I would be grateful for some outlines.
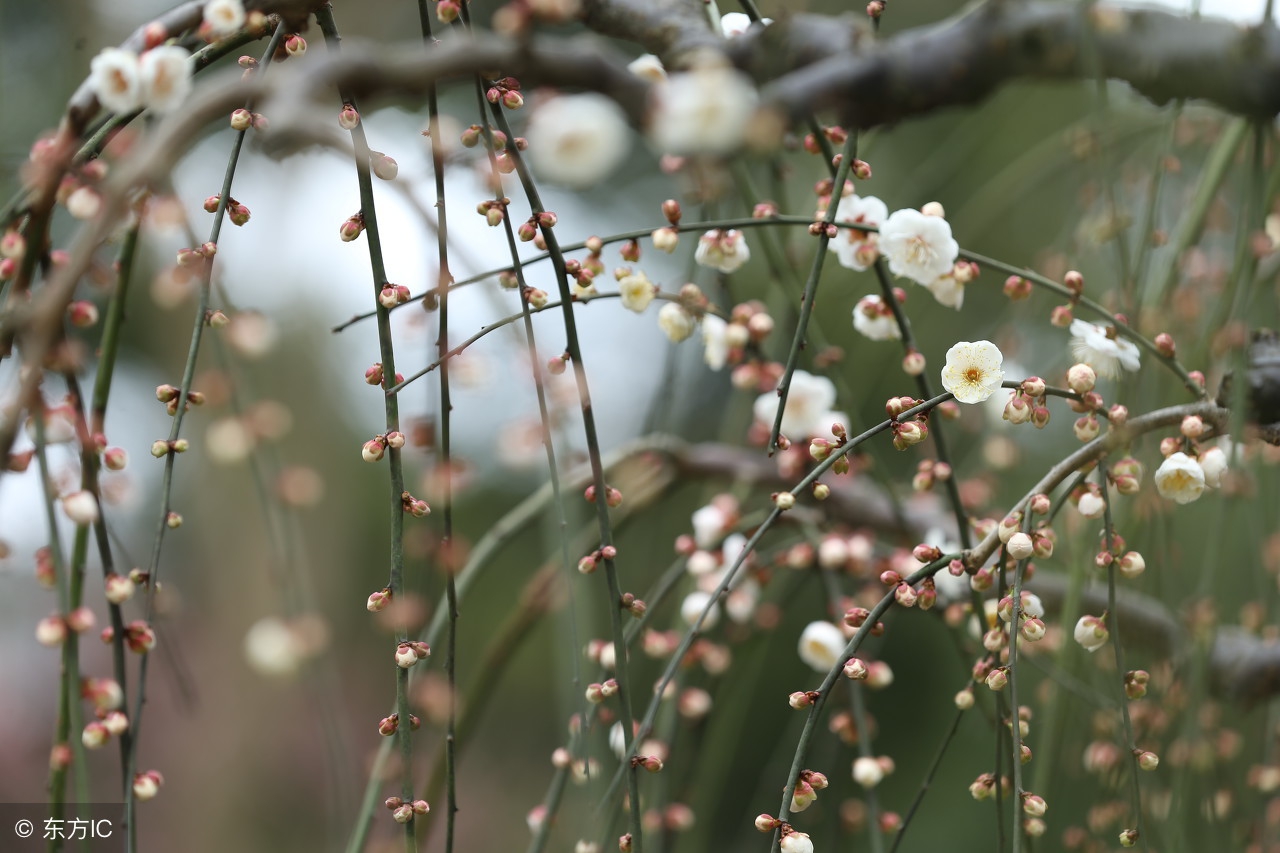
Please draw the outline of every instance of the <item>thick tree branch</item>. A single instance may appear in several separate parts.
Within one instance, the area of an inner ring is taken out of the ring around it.
[[[1194,19],[1159,11],[1094,6],[1086,16],[1077,4],[1007,3],[990,1],[962,16],[933,26],[913,29],[879,42],[857,42],[852,50],[830,51],[826,58],[798,70],[759,67],[760,56],[779,56],[778,45],[785,44],[791,54],[813,55],[821,51],[821,28],[798,20],[751,32],[734,42],[732,55],[738,64],[778,79],[763,89],[767,99],[794,114],[821,108],[838,109],[849,125],[866,128],[951,106],[976,103],[1015,79],[1086,80],[1099,75],[1127,82],[1139,93],[1159,104],[1178,99],[1205,99],[1232,113],[1267,119],[1280,112],[1280,34],[1273,25],[1251,28],[1212,18]]]

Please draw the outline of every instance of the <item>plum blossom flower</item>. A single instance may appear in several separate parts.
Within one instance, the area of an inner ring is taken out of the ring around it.
[[[1070,345],[1073,356],[1079,361],[1089,364],[1100,375],[1111,378],[1119,375],[1121,367],[1135,373],[1140,367],[1140,351],[1133,343],[1117,336],[1114,327],[1107,327],[1076,319],[1071,322],[1069,329],[1072,336]]]
[[[629,72],[651,83],[664,83],[667,79],[667,72],[660,59],[655,55],[646,53],[638,57],[627,65]]]
[[[940,216],[930,216],[913,209],[902,209],[894,212],[881,224],[878,241],[879,250],[887,260],[891,273],[911,279],[921,284],[928,285],[951,271],[959,253],[959,246],[953,237],[949,224]]]
[[[1105,645],[1109,637],[1109,633],[1103,620],[1097,617],[1086,615],[1079,619],[1074,629],[1073,635],[1076,642],[1088,651],[1093,652]]]
[[[829,379],[798,370],[792,375],[781,425],[782,432],[792,438],[803,438],[826,434],[831,425],[832,410],[836,397],[835,385]],[[753,407],[753,414],[756,420],[771,427],[776,419],[780,399],[775,392],[767,392],[758,398]]]
[[[841,265],[856,271],[865,271],[875,259],[874,251],[878,239],[875,234],[851,228],[840,229],[839,234],[828,242],[828,249],[835,252]],[[843,224],[861,223],[871,226],[880,226],[888,216],[887,205],[881,200],[873,196],[861,197],[855,194],[842,197],[838,205],[834,221]]]
[[[1226,451],[1221,447],[1216,445],[1208,448],[1199,455],[1198,462],[1204,474],[1205,484],[1211,488],[1220,488],[1222,476],[1226,473],[1228,466],[1228,459]]]
[[[662,306],[658,314],[658,325],[673,343],[679,343],[691,336],[696,325],[696,319],[681,305],[674,302],[668,302]]]
[[[627,309],[636,313],[643,313],[654,299],[657,289],[644,273],[640,271],[624,276],[618,280],[618,286],[621,304]]]
[[[896,340],[901,338],[901,330],[891,309],[880,295],[868,295],[859,300],[853,311],[853,325],[855,330],[874,341]]]
[[[1199,498],[1206,485],[1206,474],[1198,461],[1182,452],[1176,452],[1167,457],[1154,474],[1154,481],[1158,492],[1162,497],[1171,499],[1180,504],[1189,503]]]
[[[704,361],[711,370],[718,371],[724,368],[727,362],[730,348],[726,332],[729,325],[721,318],[711,314],[706,314],[702,319],[701,326],[704,349]]]
[[[629,150],[630,134],[624,113],[610,98],[594,93],[558,96],[543,103],[534,111],[528,127],[529,155],[535,170],[546,179],[565,186],[581,189],[598,183],[607,177],[626,157]]]
[[[710,607],[702,624],[702,630],[709,630],[717,624],[719,617],[719,604],[715,603],[711,594],[699,590],[695,590],[687,595],[681,605],[681,616],[685,623],[691,626],[696,624],[703,611]]]
[[[842,631],[832,623],[825,621],[815,621],[808,624],[803,631],[799,641],[798,653],[802,661],[816,671],[823,673],[830,671],[836,664],[842,661],[847,642]]]
[[[204,5],[203,16],[204,21],[214,36],[224,36],[236,32],[244,26],[246,18],[245,11],[241,0],[210,0]]]
[[[814,853],[814,846],[808,834],[800,832],[792,831],[782,838],[780,844],[780,849],[782,853]]]
[[[733,38],[743,34],[750,29],[752,22],[749,16],[740,12],[732,12],[722,15],[720,22],[722,34],[727,38]],[[762,18],[760,22],[765,27],[773,22],[771,18]]]
[[[713,547],[725,534],[730,520],[726,512],[720,507],[714,503],[701,507],[692,514],[691,522],[694,532],[694,541],[697,546],[704,549]]]
[[[952,346],[946,354],[946,362],[942,372],[942,383],[945,389],[955,395],[956,400],[963,403],[978,403],[987,400],[1001,385],[1004,375],[1001,368],[1003,357],[999,349],[989,341],[960,342]]]
[[[695,255],[695,261],[700,265],[716,269],[723,273],[732,273],[745,264],[751,255],[743,234],[736,230],[710,230],[701,236]]]
[[[731,152],[741,144],[756,108],[758,94],[748,78],[740,72],[726,67],[712,67],[670,76],[666,84],[654,90],[654,102],[648,131],[655,145],[664,153],[683,156],[699,154],[722,155]]]
[[[99,102],[107,109],[120,114],[132,112],[142,106],[142,86],[137,55],[130,51],[112,47],[108,47],[99,52],[91,62],[89,82]]]
[[[962,308],[965,292],[965,284],[952,273],[947,273],[926,284],[927,288],[939,303],[946,307],[953,308],[958,311]]]
[[[192,87],[193,62],[186,50],[175,45],[155,47],[143,54],[139,61],[139,72],[142,91],[142,99],[146,106],[157,113],[173,112],[186,102]]]

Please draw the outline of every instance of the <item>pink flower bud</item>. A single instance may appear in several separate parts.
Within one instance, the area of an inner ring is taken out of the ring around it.
[[[132,785],[133,792],[137,800],[144,801],[152,799],[157,795],[164,780],[161,774],[155,770],[149,770],[135,775]]]
[[[232,112],[230,116],[230,126],[235,130],[239,132],[247,131],[253,125],[253,117],[249,110],[241,108]]]
[[[68,635],[67,622],[60,616],[55,614],[44,618],[37,623],[36,630],[36,638],[39,643],[47,647],[54,647],[61,646],[65,641]]]
[[[1084,286],[1084,280],[1081,273],[1072,269],[1065,274],[1063,282],[1065,287],[1075,295],[1078,296],[1083,292]]]
[[[285,49],[289,56],[296,57],[303,55],[306,51],[307,45],[306,41],[300,35],[294,34],[287,37],[285,41]]]
[[[1073,310],[1071,305],[1061,305],[1052,309],[1050,317],[1050,322],[1052,326],[1063,328],[1070,326],[1074,318]]]
[[[112,604],[119,605],[130,599],[136,591],[136,585],[129,577],[120,575],[113,572],[106,577],[104,582],[106,599]]]
[[[125,642],[128,648],[135,653],[141,654],[149,652],[154,648],[156,641],[155,633],[151,626],[143,620],[136,620],[125,625]]]
[[[350,104],[345,104],[340,112],[338,119],[339,125],[345,130],[353,130],[360,122],[360,115],[356,109]]]
[[[343,242],[350,242],[356,240],[363,231],[365,226],[362,214],[355,214],[344,221],[340,229],[340,236]]]
[[[1032,285],[1030,281],[1019,276],[1011,275],[1006,280],[1003,287],[1004,294],[1012,301],[1020,301],[1030,297],[1032,290]]]
[[[379,612],[386,608],[392,600],[393,594],[389,587],[378,591],[373,592],[368,598],[366,606],[369,612]]]
[[[1096,373],[1088,364],[1077,363],[1068,370],[1067,377],[1067,383],[1071,390],[1079,394],[1084,394],[1094,389],[1096,382]]]

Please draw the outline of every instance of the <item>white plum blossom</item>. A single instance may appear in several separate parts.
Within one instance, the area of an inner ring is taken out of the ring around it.
[[[736,230],[711,230],[701,236],[695,254],[695,261],[700,265],[716,269],[723,273],[732,273],[744,265],[751,255],[743,234]]]
[[[953,393],[957,401],[970,404],[986,401],[1001,385],[1004,375],[1001,368],[1003,357],[999,349],[989,341],[958,342],[949,349],[946,355],[946,362],[942,372],[942,384],[947,391]]]
[[[747,624],[755,613],[760,595],[760,585],[754,578],[746,577],[733,589],[727,594],[724,604],[725,611],[730,620],[737,624]]]
[[[879,762],[874,758],[867,756],[862,756],[855,760],[852,767],[852,775],[854,780],[864,788],[873,788],[884,778],[884,771]]]
[[[266,617],[254,623],[244,637],[243,650],[246,660],[252,669],[263,676],[287,676],[297,672],[306,656],[297,634],[281,619],[274,617]]]
[[[880,295],[866,295],[858,302],[853,311],[853,325],[856,331],[874,341],[896,340],[901,338],[901,330],[890,307]]]
[[[91,61],[89,83],[101,105],[115,113],[124,114],[139,109],[142,105],[142,85],[137,54],[133,52],[113,47],[108,47],[99,52]]]
[[[1166,458],[1154,474],[1154,481],[1159,494],[1180,504],[1189,503],[1199,498],[1206,486],[1206,477],[1205,472],[1198,461],[1182,452],[1176,452]]]
[[[671,75],[666,84],[655,88],[648,132],[655,145],[664,153],[683,156],[700,154],[721,155],[729,153],[741,145],[756,108],[758,94],[748,77],[733,69],[722,67],[714,67]]]
[[[836,398],[835,385],[827,377],[816,376],[797,369],[792,376],[781,424],[781,432],[792,439],[825,436],[831,425],[832,408]],[[780,399],[776,392],[766,392],[757,399],[753,407],[754,419],[770,427],[776,419]]]
[[[660,59],[655,55],[645,53],[628,64],[628,71],[633,74],[651,83],[664,83],[667,79],[667,72]]]
[[[1109,633],[1102,619],[1087,615],[1079,619],[1074,629],[1073,635],[1076,642],[1088,651],[1093,652],[1105,645],[1109,637]]]
[[[695,544],[702,549],[710,548],[720,541],[725,534],[729,521],[729,516],[720,507],[713,503],[700,508],[692,514],[691,523],[694,533]]]
[[[92,492],[81,490],[68,495],[62,498],[62,506],[63,510],[70,520],[78,525],[88,525],[97,522],[99,515],[98,501]]]
[[[743,34],[749,30],[752,24],[750,17],[744,13],[738,12],[731,12],[722,15],[720,22],[722,34],[727,38],[733,38]],[[767,26],[773,22],[771,18],[761,18],[760,24]]]
[[[236,32],[244,26],[246,18],[245,11],[241,0],[210,0],[205,5],[203,11],[203,20],[214,36],[224,36]]]
[[[951,307],[958,311],[962,308],[965,292],[965,284],[952,273],[948,273],[926,284],[927,288],[939,303],[946,307]]]
[[[828,250],[836,252],[840,265],[858,271],[866,271],[874,260],[876,254],[864,250],[875,249],[878,239],[875,234],[852,228],[842,228],[837,235],[828,242]],[[871,226],[880,226],[888,216],[887,205],[881,200],[873,196],[860,197],[854,193],[843,197],[838,204],[834,221],[843,224],[865,224]]]
[[[726,332],[728,325],[722,318],[711,314],[707,314],[702,318],[701,325],[702,336],[704,347],[704,361],[711,370],[718,371],[724,368],[727,362],[730,347]]]
[[[1140,352],[1135,344],[1117,336],[1114,328],[1102,326],[1077,319],[1070,324],[1069,330],[1072,336],[1070,345],[1073,356],[1079,361],[1089,364],[1101,376],[1113,378],[1119,375],[1121,367],[1133,373],[1140,369]]]
[[[1095,519],[1100,517],[1104,514],[1106,506],[1105,500],[1099,495],[1092,492],[1087,492],[1081,495],[1077,504],[1077,509],[1084,518],[1091,519]]]
[[[702,625],[702,630],[709,630],[717,624],[719,617],[719,603],[714,603],[713,596],[709,593],[698,590],[689,593],[682,602],[680,611],[682,618],[688,626],[693,626],[710,603],[711,607]]]
[[[949,224],[941,216],[930,216],[913,209],[902,209],[894,212],[881,224],[878,241],[879,250],[887,260],[890,271],[897,275],[909,278],[924,286],[951,272],[959,253],[959,245],[953,237]]]
[[[558,96],[543,103],[533,112],[527,131],[529,157],[534,168],[542,177],[555,183],[578,189],[595,185],[609,176],[626,158],[630,145],[630,133],[623,110],[610,99],[595,93]]]
[[[618,280],[618,289],[623,307],[636,313],[643,313],[654,299],[657,288],[641,270],[625,276]]]
[[[792,831],[782,838],[780,844],[780,848],[781,853],[814,853],[814,846],[808,834],[800,832]]]
[[[185,49],[174,45],[153,48],[142,55],[139,61],[139,69],[143,101],[147,107],[158,113],[172,112],[184,105],[190,94],[192,86],[193,61]]]
[[[1206,486],[1218,489],[1221,485],[1221,480],[1228,467],[1228,459],[1227,454],[1221,446],[1211,446],[1199,455],[1198,461],[1203,472]]]
[[[844,660],[844,652],[848,642],[840,628],[827,621],[815,621],[808,624],[803,631],[799,641],[798,654],[802,661],[817,672],[826,673]]]
[[[620,759],[626,755],[626,742],[625,731],[621,722],[622,721],[618,721],[610,728],[608,740],[611,751]]]
[[[662,306],[658,313],[658,325],[673,343],[680,343],[692,335],[696,325],[696,319],[681,305],[674,302],[668,302]]]

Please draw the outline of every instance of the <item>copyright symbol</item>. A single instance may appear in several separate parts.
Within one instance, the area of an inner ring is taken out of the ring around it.
[[[25,819],[20,819],[15,825],[15,831],[18,837],[25,838],[29,837],[33,834],[34,830],[32,822]]]

